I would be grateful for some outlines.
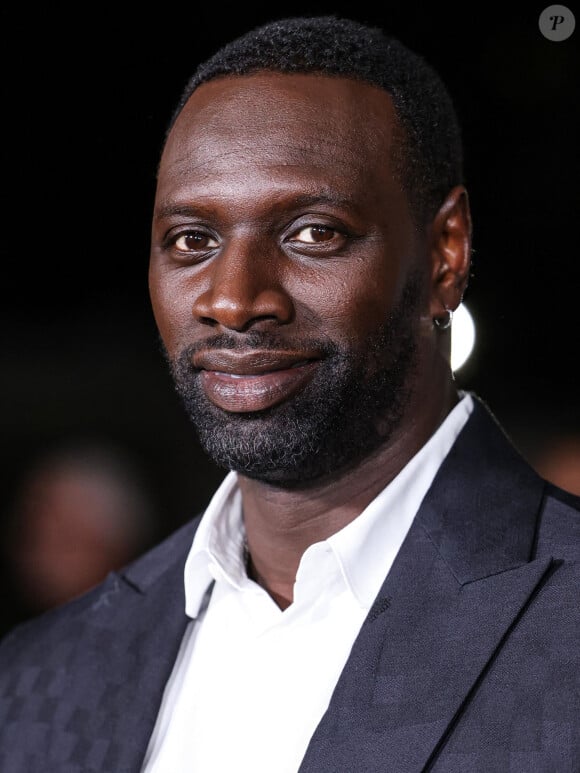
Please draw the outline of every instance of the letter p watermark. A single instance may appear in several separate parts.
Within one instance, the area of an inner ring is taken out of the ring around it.
[[[552,5],[545,8],[540,15],[538,22],[539,28],[543,36],[549,40],[557,42],[563,41],[569,38],[573,33],[575,26],[575,17],[571,10],[565,6],[561,5]]]

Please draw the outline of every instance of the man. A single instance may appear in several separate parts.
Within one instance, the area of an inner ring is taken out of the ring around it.
[[[451,314],[461,301],[470,272],[471,228],[468,198],[462,179],[459,129],[447,91],[427,63],[381,32],[344,19],[321,18],[274,21],[225,47],[196,71],[170,123],[161,158],[153,216],[150,285],[154,314],[177,389],[210,457],[229,472],[204,513],[157,548],[77,601],[15,631],[2,645],[0,761],[6,771],[274,772],[577,771],[580,766],[578,556],[579,502],[542,480],[519,456],[479,397],[457,391],[449,363]]]

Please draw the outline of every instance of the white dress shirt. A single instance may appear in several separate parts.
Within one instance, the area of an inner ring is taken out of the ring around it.
[[[357,634],[393,562],[434,477],[473,408],[472,396],[465,394],[432,437],[354,521],[325,540],[311,545],[302,555],[294,586],[293,603],[282,611],[269,595],[246,575],[242,548],[244,536],[241,496],[236,473],[230,472],[216,491],[197,529],[184,571],[187,616],[191,618],[164,696],[142,771],[150,773],[296,773],[312,735],[324,713]]]

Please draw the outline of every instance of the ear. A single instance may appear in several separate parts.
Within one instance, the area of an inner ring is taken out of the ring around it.
[[[472,225],[467,190],[462,186],[456,186],[449,193],[442,204],[431,224],[429,247],[432,265],[430,301],[430,314],[432,319],[444,320],[459,306],[468,282],[471,256]]]

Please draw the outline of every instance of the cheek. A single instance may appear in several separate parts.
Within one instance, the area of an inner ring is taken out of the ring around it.
[[[331,277],[319,278],[317,282],[313,282],[306,300],[309,310],[318,317],[318,322],[323,330],[336,341],[352,343],[358,340],[363,340],[385,322],[397,299],[397,278],[384,270],[370,271],[366,267],[358,272],[349,272],[348,276],[342,276],[334,272]]]
[[[149,291],[153,314],[160,335],[168,352],[173,352],[183,338],[184,331],[190,326],[192,319],[192,299],[180,280],[177,272],[166,272],[152,267],[149,272]]]

